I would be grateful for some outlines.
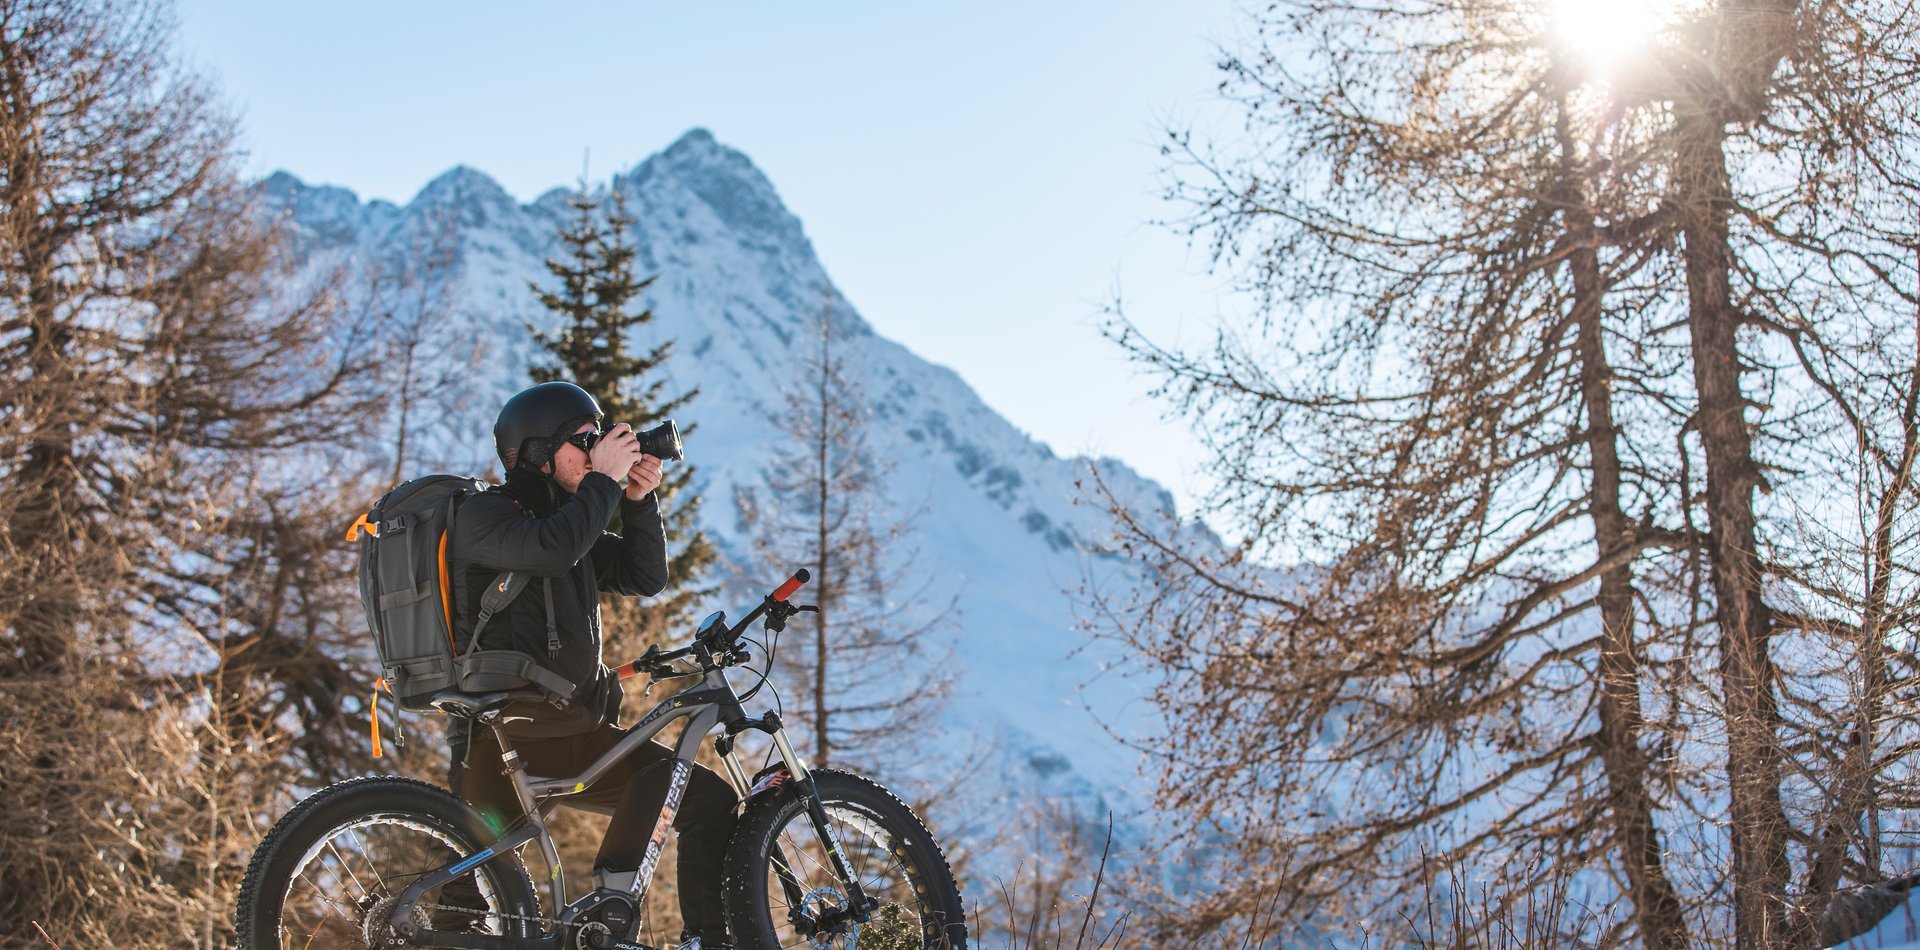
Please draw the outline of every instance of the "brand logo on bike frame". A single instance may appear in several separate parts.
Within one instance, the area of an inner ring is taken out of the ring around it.
[[[647,847],[643,861],[634,879],[633,894],[637,897],[646,891],[663,850],[666,837],[682,800],[691,771],[692,764],[688,759],[676,758],[663,807]]]

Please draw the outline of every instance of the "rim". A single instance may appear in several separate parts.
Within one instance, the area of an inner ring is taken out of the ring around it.
[[[450,832],[411,815],[386,813],[361,816],[332,827],[302,854],[282,894],[276,928],[281,947],[291,950],[344,950],[386,945],[387,941],[369,940],[369,931],[384,931],[379,918],[390,910],[392,901],[418,878],[466,854],[463,843]],[[416,924],[429,925],[431,911],[420,905],[435,904],[444,892],[463,881],[472,881],[482,907],[464,901],[459,906],[473,909],[455,922],[469,933],[505,934],[505,907],[489,876],[477,870],[423,895],[415,909]]]
[[[765,872],[768,913],[781,950],[898,950],[931,946],[942,924],[927,898],[926,869],[916,866],[906,840],[887,829],[883,815],[847,801],[823,802],[840,847],[861,882],[864,894],[880,902],[871,919],[843,934],[809,934],[797,929],[790,916],[793,906],[770,863]],[[795,873],[805,910],[814,913],[846,906],[847,900],[803,808],[791,808],[773,839]]]

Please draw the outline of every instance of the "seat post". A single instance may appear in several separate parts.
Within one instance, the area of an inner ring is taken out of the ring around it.
[[[509,780],[525,815],[532,821],[539,822],[540,818],[523,763],[517,750],[496,715],[487,715],[487,723],[492,730],[501,753],[503,772]]]
[[[538,839],[548,871],[549,895],[554,907],[565,906],[565,890],[564,873],[557,848],[545,826],[544,818],[533,795],[525,767],[517,750],[499,722],[497,712],[485,716],[487,724],[492,729],[501,752],[502,767],[516,795],[527,821],[539,829]]]

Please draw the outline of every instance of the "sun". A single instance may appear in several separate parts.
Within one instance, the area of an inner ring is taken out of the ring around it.
[[[1670,0],[1545,0],[1553,37],[1578,57],[1600,78],[1610,78],[1647,47],[1654,35],[1671,20],[1675,4]]]

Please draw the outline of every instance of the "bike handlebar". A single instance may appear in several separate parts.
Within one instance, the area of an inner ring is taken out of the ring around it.
[[[642,656],[612,669],[618,678],[623,680],[638,675],[655,672],[664,664],[680,659],[693,653],[695,649],[690,646],[676,650],[662,652],[654,645],[648,648]]]
[[[649,647],[642,656],[612,669],[618,678],[623,680],[645,673],[655,673],[661,665],[693,654],[701,644],[695,644],[672,651],[660,652],[657,645]],[[771,603],[778,602],[782,604],[796,591],[812,578],[809,571],[802,567],[777,588],[759,605],[737,624],[728,631],[730,642],[755,620],[764,615]]]
[[[729,630],[730,637],[737,638],[754,622],[764,615],[772,605],[779,603],[784,609],[786,599],[801,586],[810,580],[810,573],[802,567]]]
[[[774,601],[784,601],[800,587],[810,580],[810,574],[806,569],[800,568],[790,578],[773,592],[770,596]]]

